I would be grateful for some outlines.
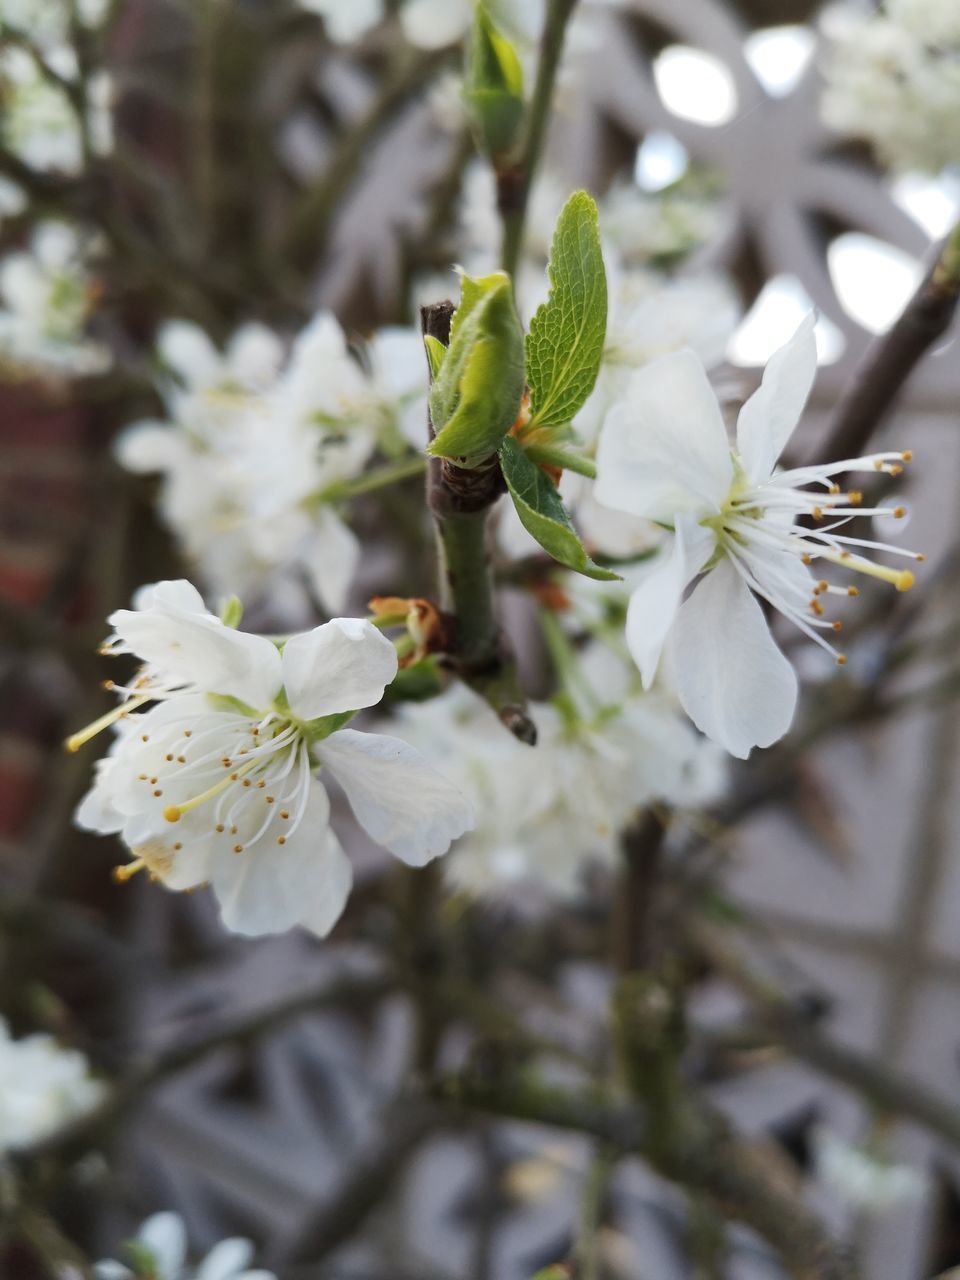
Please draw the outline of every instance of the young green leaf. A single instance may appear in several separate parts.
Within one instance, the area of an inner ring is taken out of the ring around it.
[[[599,234],[597,205],[590,195],[581,190],[572,195],[561,212],[555,228],[548,271],[551,287],[549,296],[534,315],[526,341],[526,374],[531,393],[532,425],[557,425],[569,422],[584,404],[595,384],[603,352],[607,315],[607,287]]]
[[[490,156],[500,155],[509,150],[516,141],[523,113],[523,70],[518,56],[512,45],[494,25],[484,5],[478,2],[475,9],[473,28],[467,50],[464,84],[464,99],[480,149]]]
[[[617,580],[620,576],[595,564],[587,554],[574,529],[556,487],[550,479],[526,454],[522,447],[510,436],[503,440],[500,450],[501,468],[520,520],[531,535],[558,562],[588,577],[600,580]]]
[[[430,371],[431,379],[436,379],[445,358],[447,350],[439,340],[431,335],[425,335],[424,340]]]
[[[429,398],[431,417],[436,436],[427,448],[430,455],[455,459],[462,466],[471,467],[496,451],[502,439],[517,418],[524,388],[523,337],[508,276],[501,272],[478,279],[463,276],[461,303],[452,320],[450,345],[433,381]]]

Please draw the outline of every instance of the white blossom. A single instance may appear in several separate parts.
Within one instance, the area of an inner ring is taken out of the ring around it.
[[[104,1260],[94,1264],[94,1280],[277,1280],[272,1272],[250,1267],[254,1254],[253,1244],[245,1238],[228,1238],[216,1244],[201,1262],[193,1266],[188,1263],[188,1245],[185,1226],[179,1215],[171,1212],[162,1212],[153,1215],[142,1223],[134,1240],[127,1243],[125,1251],[130,1257],[130,1265],[113,1260]]]
[[[87,83],[83,117],[79,117],[65,87],[57,81],[72,82],[78,77],[76,57],[71,47],[57,46],[44,54],[44,62],[52,74],[46,74],[30,53],[12,44],[0,49],[0,90],[3,96],[4,108],[0,122],[0,138],[13,154],[33,169],[75,175],[84,167],[84,130],[91,150],[97,154],[106,154],[113,148],[112,109],[113,82],[107,73],[97,71]]]
[[[33,232],[29,249],[8,254],[0,262],[0,363],[22,373],[55,368],[76,375],[100,373],[112,363],[110,353],[103,345],[86,337],[86,325],[95,297],[95,285],[87,269],[88,240],[67,224],[52,221],[39,224]]]
[[[904,515],[903,507],[864,509],[858,492],[842,492],[833,477],[855,471],[899,473],[910,453],[884,453],[822,465],[777,471],[777,464],[805,405],[817,369],[812,314],[767,365],[760,388],[746,401],[738,417],[736,452],[731,452],[719,404],[698,358],[688,350],[665,356],[634,373],[625,396],[609,413],[600,436],[596,498],[604,504],[671,528],[670,546],[652,562],[632,596],[627,618],[627,643],[646,684],[653,680],[665,645],[669,642],[681,704],[700,729],[735,755],[745,757],[754,745],[767,746],[788,732],[795,709],[798,678],[774,641],[756,593],[818,643],[833,653],[825,634],[839,631],[841,623],[827,618],[823,601],[834,595],[856,595],[856,588],[834,586],[811,571],[821,561],[883,580],[904,591],[913,584],[913,573],[878,564],[862,553],[882,551],[921,560],[915,553],[837,532],[854,515]],[[802,515],[812,519],[809,529],[795,523]],[[683,595],[701,574],[688,599]]]
[[[619,678],[624,666],[607,650],[596,646],[580,672],[587,701],[562,710],[550,703],[533,704],[530,710],[538,730],[538,745],[533,749],[512,738],[482,701],[459,686],[426,703],[403,708],[404,731],[435,762],[443,764],[473,801],[477,827],[459,840],[445,866],[454,883],[475,894],[505,893],[518,884],[539,885],[560,896],[575,892],[585,864],[591,858],[612,865],[618,856],[620,836],[643,806],[659,801],[692,808],[718,796],[725,780],[721,752],[693,731],[665,690],[641,694]]]
[[[330,39],[337,43],[353,43],[382,21],[384,14],[383,0],[299,0],[300,7],[323,18],[326,32]]]
[[[826,84],[821,103],[824,120],[837,131],[868,140],[885,163],[897,171],[924,170],[935,174],[948,167],[960,164],[960,19],[956,5],[949,0],[899,0],[871,17],[846,7],[827,11],[823,26],[829,42],[824,64]]]
[[[121,880],[142,869],[174,890],[211,882],[227,928],[252,936],[300,925],[324,936],[341,915],[351,884],[350,864],[329,824],[330,800],[315,771],[322,768],[340,784],[360,825],[378,842],[409,864],[421,865],[438,855],[471,824],[471,811],[463,795],[402,740],[342,727],[355,711],[376,704],[398,670],[395,648],[367,620],[337,619],[276,645],[266,638],[234,630],[206,611],[196,590],[184,582],[157,584],[139,593],[133,609],[114,612],[106,652],[134,654],[146,666],[130,686],[114,686],[123,699],[115,710],[68,741],[73,751],[113,721],[119,732],[76,816],[82,828],[120,834],[132,853],[132,860],[117,870]]]
[[[928,1181],[920,1169],[910,1166],[887,1162],[848,1142],[827,1127],[820,1125],[813,1132],[813,1143],[816,1175],[830,1193],[857,1210],[884,1215],[897,1207],[921,1201],[927,1192]]]
[[[24,1147],[44,1139],[60,1127],[92,1110],[104,1097],[104,1085],[91,1076],[87,1059],[80,1052],[64,1048],[49,1034],[34,1034],[14,1040],[5,1019],[0,1018],[0,1153]]]
[[[285,368],[280,339],[259,324],[239,329],[222,355],[200,329],[180,321],[166,325],[158,339],[160,360],[176,377],[163,385],[168,421],[137,423],[120,437],[116,452],[130,471],[163,473],[160,511],[211,590],[264,600],[282,598],[286,588],[304,579],[313,594],[331,613],[342,609],[360,559],[359,542],[327,496],[362,472],[380,440],[394,447],[408,437],[422,446],[425,439],[426,373],[421,339],[410,330],[384,329],[369,343],[367,372],[351,354],[341,328],[333,316],[322,311],[299,336]]]

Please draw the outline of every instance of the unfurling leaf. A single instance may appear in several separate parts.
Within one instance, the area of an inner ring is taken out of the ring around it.
[[[607,315],[607,287],[599,234],[597,205],[590,195],[581,190],[570,197],[559,216],[553,238],[548,272],[551,286],[549,297],[535,312],[526,341],[526,374],[531,394],[532,425],[558,425],[568,423],[581,408],[595,385],[604,347]]]
[[[430,413],[436,436],[427,448],[430,455],[454,459],[463,467],[474,466],[495,452],[504,436],[516,420],[524,388],[523,335],[515,307],[510,279],[505,273],[499,272],[480,278],[462,277],[461,303],[452,320],[450,344],[434,378],[430,393]],[[434,364],[434,350],[429,353]]]
[[[502,471],[521,522],[538,543],[558,562],[588,577],[600,580],[618,580],[620,575],[595,564],[589,557],[572,525],[555,485],[542,469],[535,464],[513,437],[507,437],[501,445],[500,458]]]
[[[512,148],[516,141],[523,114],[523,73],[521,63],[513,46],[494,25],[483,3],[478,3],[475,8],[474,23],[467,51],[463,96],[480,150],[491,156],[501,155]]]

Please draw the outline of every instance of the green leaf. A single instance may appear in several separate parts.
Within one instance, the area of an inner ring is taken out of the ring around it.
[[[500,458],[503,474],[521,522],[538,543],[558,562],[588,577],[599,580],[619,580],[619,575],[596,564],[590,559],[573,527],[556,487],[547,475],[529,458],[521,446],[510,436],[501,445]]]
[[[430,413],[436,436],[426,450],[432,455],[454,459],[463,467],[475,466],[496,451],[503,437],[516,420],[524,388],[523,337],[514,302],[511,281],[504,272],[477,279],[462,277],[461,302],[451,324],[451,342],[430,390]]]
[[[607,287],[599,234],[597,205],[590,195],[581,190],[572,195],[561,212],[555,228],[548,271],[551,287],[549,296],[534,315],[526,341],[526,374],[531,392],[532,424],[551,425],[569,422],[584,404],[595,384],[603,352],[607,315]]]
[[[436,379],[445,358],[447,349],[438,339],[431,335],[426,335],[424,339],[429,366],[431,379]]]
[[[475,9],[473,27],[467,50],[463,96],[480,150],[491,156],[501,155],[513,147],[517,138],[524,110],[522,64],[513,46],[494,25],[484,5],[478,2]]]

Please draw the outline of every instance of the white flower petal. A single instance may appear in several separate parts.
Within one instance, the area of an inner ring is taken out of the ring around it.
[[[393,644],[369,622],[363,619],[338,618],[288,640],[284,648],[282,662],[283,681],[291,711],[304,721],[376,705],[397,673],[397,656]]]
[[[599,437],[595,498],[605,505],[656,521],[671,522],[678,512],[711,512],[717,510],[729,491],[734,474],[721,411],[700,360],[689,349],[663,356],[634,373],[624,399],[610,409]]]
[[[726,557],[699,583],[679,611],[671,639],[678,693],[685,711],[702,731],[737,757],[746,758],[754,746],[768,746],[787,733],[794,715],[798,689],[796,673],[774,641],[761,608],[730,560]]]
[[[407,0],[400,10],[400,19],[404,34],[409,42],[423,49],[440,48],[459,40],[464,36],[469,25],[471,14],[470,0]]]
[[[157,1266],[158,1280],[178,1280],[186,1260],[187,1250],[187,1240],[184,1222],[177,1213],[163,1212],[151,1216],[141,1225],[137,1239],[151,1254]]]
[[[713,552],[716,539],[712,531],[696,523],[691,517],[677,517],[673,548],[663,550],[639,582],[630,598],[626,623],[626,639],[629,650],[640,671],[645,689],[649,688],[655,678],[662,650],[681,604],[684,591]]]
[[[346,523],[329,506],[322,506],[316,511],[313,531],[299,552],[299,558],[316,598],[326,611],[337,614],[344,606],[359,565],[361,550],[359,540]]]
[[[159,356],[190,389],[197,389],[209,386],[219,380],[222,369],[222,359],[207,334],[195,324],[185,321],[170,321],[163,326],[158,335],[156,345]]]
[[[281,659],[276,647],[267,639],[224,626],[215,618],[171,611],[118,610],[109,617],[110,625],[136,655],[164,672],[196,684],[205,692],[231,696],[256,709],[264,709],[272,703],[281,686]]]
[[[122,467],[136,474],[146,474],[171,470],[186,460],[187,452],[184,441],[178,432],[166,424],[159,422],[144,421],[135,424],[120,433],[113,444],[113,453]]]
[[[176,580],[164,580],[138,588],[133,597],[133,608],[142,611],[157,609],[194,613],[207,618],[212,618],[200,593],[194,585],[184,578]]]
[[[278,336],[265,325],[252,322],[240,327],[232,336],[227,347],[226,360],[231,376],[243,387],[268,388],[276,378],[283,362],[284,348]]]
[[[93,1271],[94,1280],[135,1280],[133,1272],[127,1267],[117,1261],[109,1260],[104,1260],[94,1264]]]
[[[230,1238],[217,1243],[197,1269],[195,1280],[234,1280],[238,1273],[248,1266],[254,1255],[253,1245],[249,1240],[241,1238]]]
[[[280,845],[268,835],[262,844],[253,845],[237,855],[225,843],[218,846],[211,861],[210,880],[219,902],[224,926],[247,937],[279,932],[301,925],[322,937],[327,934],[342,913],[352,883],[352,868],[329,825],[329,800],[322,784],[311,778],[305,811],[297,829]]]
[[[372,838],[410,864],[419,867],[447,850],[451,842],[473,826],[474,818],[471,803],[452,783],[435,771],[418,751],[396,738],[344,729],[318,744],[315,752],[341,785],[357,819]]]
[[[817,372],[817,356],[814,336],[815,314],[811,311],[801,323],[793,337],[772,355],[766,366],[760,386],[741,408],[737,426],[737,447],[748,478],[756,484],[768,479],[799,420],[810,393]]]

